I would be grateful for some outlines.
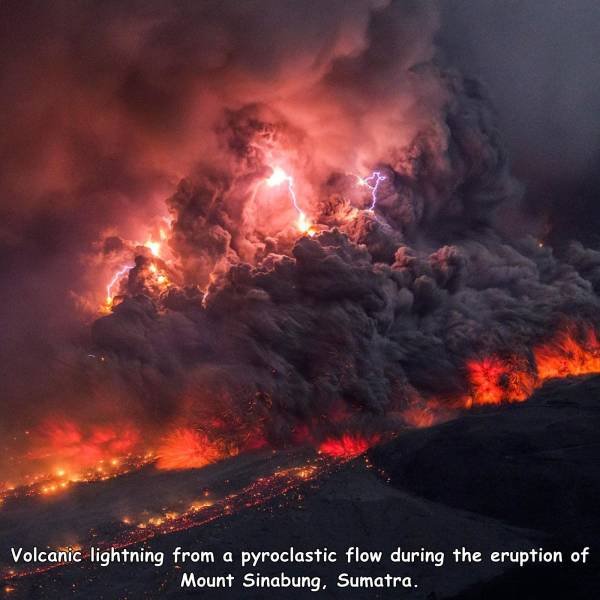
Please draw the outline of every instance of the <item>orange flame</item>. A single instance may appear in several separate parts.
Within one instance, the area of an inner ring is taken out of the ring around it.
[[[321,443],[319,448],[319,452],[333,457],[342,458],[353,458],[362,454],[368,450],[373,445],[380,441],[380,435],[373,435],[369,437],[359,435],[359,434],[344,433],[341,437],[330,437]]]
[[[228,455],[219,445],[211,441],[205,433],[189,428],[178,428],[166,437],[157,452],[158,459],[157,464],[158,469],[182,469],[199,468],[222,459]]]
[[[533,350],[539,379],[543,381],[554,378],[600,373],[600,343],[594,329],[588,328],[582,340],[578,340],[572,328],[568,328],[559,332],[550,342],[538,346]]]
[[[591,328],[587,329],[584,336],[580,337],[574,327],[562,328],[551,340],[533,347],[534,364],[524,358],[513,356],[505,359],[495,355],[468,361],[466,366],[471,398],[466,400],[465,405],[499,404],[505,402],[518,402],[526,400],[533,392],[549,379],[600,373],[600,344],[596,332]]]
[[[471,360],[467,362],[468,378],[471,390],[472,402],[477,405],[490,404],[499,404],[503,402],[525,401],[531,394],[535,388],[535,375],[528,370],[525,362],[517,357],[511,357],[504,360],[496,356],[492,356],[477,360]]]

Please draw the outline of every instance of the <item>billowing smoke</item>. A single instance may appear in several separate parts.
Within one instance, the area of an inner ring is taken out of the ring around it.
[[[82,245],[77,234],[68,246],[72,266],[80,275],[63,279],[65,303],[78,305],[81,314],[104,303],[110,314],[94,321],[89,343],[77,341],[62,360],[57,383],[44,393],[55,407],[62,393],[86,418],[133,419],[160,437],[165,426],[207,431],[228,452],[259,445],[315,441],[338,431],[387,432],[411,420],[412,411],[465,406],[476,394],[477,373],[494,378],[504,401],[538,375],[541,354],[534,349],[568,326],[580,340],[596,325],[600,279],[600,254],[574,243],[560,258],[533,236],[513,235],[506,223],[518,218],[519,184],[511,177],[493,109],[482,87],[444,64],[433,45],[440,18],[434,6],[424,2],[334,1],[218,2],[59,4],[32,25],[40,30],[25,66],[9,71],[4,87],[24,76],[47,92],[29,97],[23,86],[15,85],[26,121],[37,115],[35,134],[50,130],[39,142],[21,140],[19,119],[7,124],[10,139],[24,141],[22,152],[3,150],[11,166],[2,184],[12,198],[29,198],[28,211],[43,214],[53,196],[62,215],[77,206],[73,219],[96,244]],[[482,367],[479,360],[519,362],[517,383],[513,371]],[[45,154],[52,159],[43,169],[33,166]],[[10,208],[24,222],[25,210]],[[38,154],[24,156],[32,144]]]

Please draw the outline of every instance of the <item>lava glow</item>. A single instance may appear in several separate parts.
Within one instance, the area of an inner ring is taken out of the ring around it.
[[[54,494],[63,491],[75,482],[108,479],[154,461],[158,469],[178,469],[199,468],[236,454],[240,448],[252,448],[247,442],[239,442],[237,446],[219,441],[221,436],[190,428],[176,428],[165,436],[155,452],[145,448],[136,429],[126,423],[115,426],[100,425],[84,427],[66,419],[66,421],[46,423],[36,435],[31,435],[31,449],[25,458],[32,463],[23,481],[3,484],[0,488],[0,497],[20,495]],[[535,390],[551,379],[600,373],[600,342],[594,330],[589,328],[583,332],[567,325],[552,337],[532,349],[533,359],[515,355],[509,356],[490,355],[466,361],[465,371],[469,392],[454,406],[465,408],[481,405],[496,405],[527,400]],[[319,453],[345,460],[359,455],[382,440],[381,436],[347,432],[341,435],[328,437],[318,446]],[[449,403],[440,401],[411,406],[402,413],[405,424],[416,427],[428,427],[438,422],[438,413]],[[299,444],[311,438],[308,429]]]
[[[466,405],[499,404],[505,402],[518,402],[526,400],[535,390],[551,379],[561,378],[600,373],[600,342],[594,330],[589,327],[583,335],[579,335],[574,327],[568,326],[560,330],[548,341],[533,347],[534,365],[522,357],[513,356],[508,358],[493,356],[468,361],[466,366],[471,395]]]
[[[144,448],[139,432],[130,425],[123,423],[116,426],[98,425],[82,427],[70,420],[46,422],[38,431],[31,433],[30,448],[20,469],[25,473],[12,483],[0,482],[0,498],[24,496],[50,495],[64,491],[73,483],[111,479],[116,476],[132,470],[136,470],[155,459],[151,451]]]
[[[380,435],[373,435],[368,437],[357,434],[345,433],[338,437],[330,437],[323,441],[319,447],[319,452],[326,455],[337,458],[354,458],[364,453],[372,446],[380,441]]]
[[[539,378],[544,381],[549,379],[600,373],[600,342],[596,333],[593,329],[589,328],[581,339],[577,338],[572,328],[566,328],[558,333],[550,342],[538,346],[533,350]]]
[[[304,234],[312,235],[311,228],[312,224],[301,208],[299,207],[294,187],[294,179],[289,175],[280,167],[274,167],[271,175],[266,181],[267,186],[272,187],[276,187],[284,183],[287,183],[288,192],[294,208],[298,214],[296,225],[299,231]]]
[[[128,453],[124,455],[117,455],[110,458],[100,459],[96,462],[82,466],[71,464],[67,467],[60,467],[46,471],[41,470],[24,476],[22,481],[17,484],[7,483],[0,483],[0,503],[9,498],[15,498],[45,496],[52,496],[62,493],[68,492],[73,485],[101,481],[106,481],[133,471],[137,471],[144,466],[154,462],[156,458],[151,451],[143,454]]]
[[[372,211],[375,209],[377,202],[377,194],[379,186],[382,181],[386,180],[386,176],[382,175],[379,171],[376,171],[366,178],[358,177],[358,182],[360,186],[364,186],[368,187],[371,191],[371,204],[368,209]]]
[[[115,456],[124,455],[138,448],[140,443],[140,434],[133,426],[125,424],[114,425],[94,425],[83,428],[71,420],[51,422],[44,424],[40,431],[40,440],[35,449],[30,452],[30,457],[34,459],[50,459],[76,465],[85,468],[97,463],[102,460],[109,460]]]
[[[535,387],[535,376],[528,371],[524,362],[514,358],[503,360],[493,355],[479,360],[472,360],[467,363],[467,368],[473,404],[479,405],[488,404],[499,404],[503,402],[517,402],[526,400]]]
[[[166,437],[156,453],[158,457],[157,464],[158,469],[181,469],[198,468],[217,461],[229,455],[223,448],[209,440],[208,436],[202,432],[187,428],[179,428]]]

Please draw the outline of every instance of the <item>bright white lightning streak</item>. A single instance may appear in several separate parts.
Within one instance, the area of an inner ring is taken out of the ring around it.
[[[376,171],[366,178],[358,177],[359,184],[363,186],[367,186],[371,191],[372,202],[368,210],[373,211],[377,203],[377,193],[379,186],[381,182],[388,178],[380,172]]]
[[[111,304],[113,299],[112,290],[113,286],[124,276],[126,272],[134,267],[127,265],[115,273],[106,288],[107,294],[106,300],[107,304]]]
[[[300,231],[304,233],[310,229],[310,223],[306,215],[299,206],[297,200],[295,191],[293,178],[285,172],[282,168],[277,166],[273,168],[273,172],[266,182],[269,187],[275,187],[287,181],[288,191],[294,207],[298,214],[298,220],[297,224]]]

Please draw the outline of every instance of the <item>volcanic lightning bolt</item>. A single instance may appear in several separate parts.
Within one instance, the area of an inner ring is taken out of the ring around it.
[[[278,166],[273,168],[273,172],[266,182],[269,187],[276,187],[285,182],[287,183],[288,191],[294,207],[298,214],[297,227],[301,233],[310,233],[311,224],[303,210],[299,207],[294,187],[294,179],[284,171],[281,167]]]
[[[112,303],[114,297],[112,289],[127,272],[134,267],[131,265],[126,265],[114,274],[111,280],[107,285],[106,289],[107,293],[106,298],[106,304],[110,306]]]
[[[380,171],[374,171],[369,177],[363,178],[359,176],[358,179],[359,185],[368,187],[371,191],[371,196],[372,200],[371,204],[367,210],[373,211],[377,203],[377,193],[379,186],[381,182],[387,179],[386,175],[382,175]]]

